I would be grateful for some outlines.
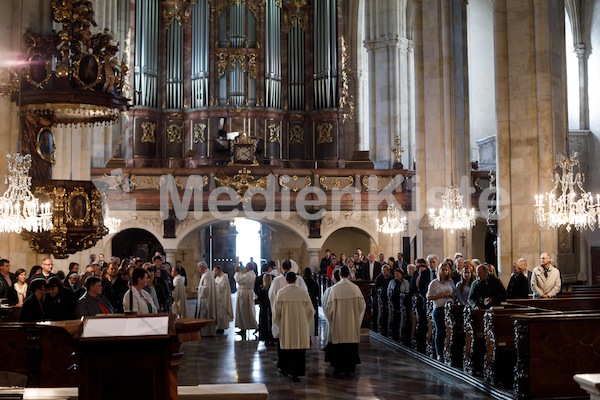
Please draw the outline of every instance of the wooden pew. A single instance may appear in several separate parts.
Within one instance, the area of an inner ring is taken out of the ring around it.
[[[0,354],[3,354],[3,365],[0,369],[28,376],[27,387],[55,387],[58,381],[63,386],[77,386],[79,374],[74,365],[78,362],[73,356],[76,346],[73,336],[74,332],[79,329],[80,321],[62,321],[49,324],[33,323],[0,323]]]
[[[449,366],[461,369],[463,368],[463,351],[465,343],[465,339],[464,320],[463,316],[464,306],[459,304],[446,303],[444,311],[445,311],[445,317],[446,335],[444,347],[444,363]]]
[[[465,334],[465,344],[463,356],[463,370],[470,375],[474,376],[479,375],[485,375],[486,365],[490,364],[488,358],[490,355],[488,351],[490,344],[486,339],[485,318],[485,313],[489,310],[481,309],[474,309],[469,306],[465,306],[463,313],[463,322]],[[505,309],[507,313],[512,314],[522,311],[525,312],[526,307],[518,305],[507,304],[500,307],[495,307],[498,309]]]
[[[599,365],[598,350],[600,346],[600,313],[572,313],[561,315],[533,314],[527,315],[514,315],[516,354],[516,370],[514,388],[517,399],[536,398],[548,398],[587,397],[587,395],[573,379],[573,375],[577,374],[597,372]]]
[[[516,354],[514,336],[514,323],[512,317],[517,314],[523,315],[528,314],[562,315],[562,311],[550,311],[527,307],[494,307],[484,312],[484,330],[485,352],[483,363],[483,374],[485,381],[495,386],[512,387],[513,381],[513,371],[516,359]]]
[[[600,296],[575,296],[573,297],[560,297],[545,299],[510,299],[507,304],[512,304],[556,311],[569,311],[592,310],[600,310]]]
[[[427,320],[424,303],[423,305],[424,299],[419,295],[415,293],[412,297],[411,302],[410,318],[411,322],[411,347],[415,350],[425,354],[426,348]]]

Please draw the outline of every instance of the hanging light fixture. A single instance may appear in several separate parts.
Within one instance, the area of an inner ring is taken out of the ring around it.
[[[456,230],[469,230],[476,224],[476,213],[473,207],[468,211],[463,205],[463,197],[458,190],[456,185],[446,189],[445,194],[441,196],[442,202],[442,207],[438,210],[431,208],[428,213],[431,225],[436,229],[440,229],[449,230],[452,234]]]
[[[108,204],[107,198],[105,193],[103,193],[103,225],[108,229],[108,234],[113,234],[119,232],[121,224],[121,219],[114,217],[110,216],[110,210]]]
[[[556,171],[553,179],[554,187],[550,192],[535,195],[535,222],[542,228],[554,229],[564,226],[569,233],[573,226],[579,231],[586,229],[594,230],[597,222],[600,208],[600,195],[596,195],[596,202],[591,192],[587,192],[582,188],[586,177],[579,170],[579,163],[577,152],[566,156],[561,154],[557,156]]]
[[[110,213],[107,207],[104,214],[104,224],[107,229],[109,234],[112,234],[116,233],[120,231],[121,219],[114,217],[110,216]]]
[[[407,230],[407,218],[405,214],[399,210],[393,205],[388,205],[387,210],[387,214],[380,220],[378,217],[376,220],[378,231],[384,233],[392,235],[392,236],[396,233],[403,232]]]
[[[23,156],[19,153],[7,154],[8,172],[4,182],[9,185],[6,191],[0,199],[0,232],[5,233],[19,233],[23,230],[34,232],[48,231],[52,229],[52,216],[50,202],[40,204],[38,199],[34,197],[31,191],[31,179],[29,172],[32,162],[31,155],[27,154]]]

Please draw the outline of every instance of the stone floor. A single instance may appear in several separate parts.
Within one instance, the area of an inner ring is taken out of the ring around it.
[[[192,385],[212,383],[264,383],[269,391],[269,399],[277,400],[300,399],[387,399],[399,400],[408,399],[422,400],[437,399],[492,399],[486,395],[459,380],[445,375],[441,372],[394,350],[373,346],[367,330],[363,331],[359,348],[362,364],[358,365],[354,377],[334,376],[332,367],[324,362],[323,337],[314,337],[312,347],[307,353],[306,374],[298,384],[279,374],[276,367],[277,351],[274,347],[267,348],[249,333],[249,340],[242,341],[232,324],[225,334],[210,338],[203,338],[199,341],[184,343],[181,348],[184,354],[179,375],[179,385]],[[325,323],[321,312],[320,325]]]

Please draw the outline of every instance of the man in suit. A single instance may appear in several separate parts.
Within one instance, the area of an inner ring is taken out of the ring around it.
[[[108,298],[102,295],[103,287],[100,277],[91,276],[86,279],[85,284],[87,293],[79,299],[75,309],[75,313],[78,318],[85,316],[94,316],[100,314],[111,314],[115,312]]]
[[[8,294],[9,289],[17,282],[17,280],[14,274],[10,272],[10,264],[9,260],[5,259],[0,259],[0,298],[6,298]]]
[[[368,262],[363,265],[362,272],[362,276],[363,280],[374,280],[381,272],[381,268],[382,264],[375,260],[375,253],[368,253]]]
[[[439,257],[435,254],[429,254],[426,259],[428,265],[428,269],[423,272],[420,277],[418,284],[418,292],[425,298],[428,289],[429,283],[437,277],[437,268],[439,264]]]
[[[42,265],[42,269],[40,273],[36,274],[32,277],[33,279],[40,278],[47,280],[55,275],[52,271],[53,265],[53,261],[49,258],[45,258],[42,262],[41,267]]]

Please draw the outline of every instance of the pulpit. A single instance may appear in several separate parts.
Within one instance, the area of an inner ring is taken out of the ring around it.
[[[79,389],[79,399],[89,400],[114,399],[177,399],[177,371],[182,354],[179,350],[180,338],[190,339],[199,338],[190,336],[193,331],[198,332],[201,327],[213,321],[192,319],[176,320],[174,315],[158,314],[157,315],[111,316],[88,317],[84,320],[79,345],[80,372]]]

